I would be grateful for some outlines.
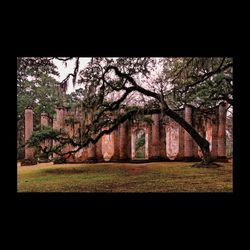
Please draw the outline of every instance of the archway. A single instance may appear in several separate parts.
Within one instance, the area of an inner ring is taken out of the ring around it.
[[[133,129],[132,132],[131,140],[132,148],[132,160],[148,159],[148,135],[145,131],[144,129]]]
[[[105,134],[102,138],[102,151],[103,159],[106,161],[110,161],[112,157],[114,154],[114,134],[112,133],[110,134]]]

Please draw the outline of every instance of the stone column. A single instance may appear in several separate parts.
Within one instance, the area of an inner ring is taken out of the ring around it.
[[[25,109],[25,142],[29,141],[28,140],[31,136],[33,132],[33,112],[32,108],[29,107]],[[34,150],[33,148],[25,147],[25,159],[30,159],[34,158]]]
[[[211,150],[211,155],[213,159],[216,159],[218,155],[218,122],[216,118],[216,115],[212,115],[212,133]]]
[[[166,160],[167,159],[166,148],[166,135],[165,126],[164,126],[160,124],[159,128],[160,132],[160,136],[159,139],[160,137],[159,151],[159,155],[162,160]]]
[[[148,153],[147,154],[147,159],[151,159],[151,153],[152,137],[152,126],[150,125],[148,125],[146,131],[148,143],[147,148]]]
[[[56,109],[56,116],[57,124],[57,128],[63,128],[64,120],[64,109],[63,107],[59,107],[57,108]]]
[[[183,160],[184,154],[184,129],[179,125],[178,124],[179,130],[179,151],[177,156],[177,160]]]
[[[119,130],[117,129],[112,132],[114,137],[114,153],[111,160],[114,161],[116,161],[120,159],[120,147],[119,134]]]
[[[206,130],[204,125],[205,121],[203,117],[202,117],[200,113],[198,118],[199,120],[197,128],[197,132],[198,132],[200,136],[204,138],[206,133]],[[198,145],[198,148],[197,153],[199,158],[202,159],[203,155],[201,148]]]
[[[33,132],[33,111],[31,107],[27,107],[25,110],[25,142],[29,141],[28,140],[31,136]],[[37,164],[36,158],[35,160],[34,157],[34,149],[27,146],[25,146],[25,159],[23,160],[21,164],[22,166],[29,165],[33,165]]]
[[[96,145],[91,143],[88,145],[88,161],[95,161],[96,159]]]
[[[91,162],[95,162],[96,160],[96,144],[89,143],[87,153],[88,151],[88,161]],[[92,118],[93,120],[92,114],[88,114],[87,118],[88,120],[88,124],[91,124],[92,122]]]
[[[193,157],[193,142],[192,138],[189,133],[185,130],[184,135],[184,156],[186,160],[191,160]],[[188,105],[185,106],[184,116],[186,121],[191,125],[192,125],[192,107]]]
[[[110,160],[111,161],[116,161],[120,159],[120,151],[119,144],[120,146],[119,135],[119,129],[117,129],[111,132],[111,139],[113,140],[111,140],[113,148],[113,154]],[[113,121],[118,118],[116,113],[111,113],[111,115],[110,115]]]
[[[130,129],[132,130],[131,133],[131,156],[132,160],[134,160],[136,156],[135,148],[136,144],[136,130],[134,128]]]
[[[218,119],[219,117],[218,132],[218,150],[217,148],[218,155],[218,159],[225,160],[226,160],[226,104],[224,103],[220,103],[219,108],[219,114]]]
[[[152,117],[153,122],[152,127],[152,136],[151,153],[151,160],[158,160],[160,157],[160,149],[159,151],[160,143],[160,115],[158,114],[153,114]]]
[[[42,113],[41,114],[41,120],[40,122],[41,126],[47,126],[49,125],[49,121],[48,114],[44,112]],[[49,145],[49,141],[47,140],[43,140],[45,141],[41,143],[41,147],[44,149],[46,146],[48,149]],[[48,160],[47,155],[41,155],[40,158],[40,160],[38,161],[43,162],[47,162]]]
[[[195,140],[193,139],[192,138],[193,148],[193,153],[194,161],[200,161],[201,159],[198,152],[199,148],[199,147]],[[192,115],[193,119],[194,117],[193,121],[194,125],[193,126],[198,133],[199,129],[199,125],[197,120],[198,116],[197,112],[193,112]]]
[[[120,160],[127,160],[128,158],[128,142],[129,144],[128,135],[128,122],[126,121],[120,124],[120,146],[119,144],[120,148]]]
[[[48,114],[44,112],[42,113],[41,114],[41,125],[44,126],[48,126],[49,125]]]
[[[149,159],[149,135],[148,130],[146,127],[145,134],[145,159]]]
[[[96,144],[96,157],[98,162],[102,162],[103,161],[102,146],[102,138],[100,138],[98,142]]]
[[[53,120],[53,129],[61,130],[59,129],[63,128],[64,120],[64,111],[63,107],[57,107],[56,110],[56,119]],[[58,144],[58,142],[54,141],[53,142],[53,147],[57,146]],[[55,158],[60,157],[55,153],[53,153],[53,158]]]
[[[49,125],[49,121],[48,114],[44,112],[42,113],[41,114],[41,126],[48,126]],[[48,141],[46,140],[43,144],[42,142],[42,146],[47,146],[48,148]]]

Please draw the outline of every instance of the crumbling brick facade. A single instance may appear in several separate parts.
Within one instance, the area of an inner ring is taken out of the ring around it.
[[[136,160],[135,147],[135,138],[138,130],[142,130],[145,134],[145,145],[143,148],[145,151],[145,159],[156,161],[172,160],[179,161],[200,160],[202,155],[200,148],[188,133],[177,123],[168,117],[164,117],[160,114],[154,114],[150,116],[152,123],[142,121],[138,122],[132,121],[126,121],[120,124],[118,128],[111,133],[102,137],[95,145],[91,144],[87,147],[80,150],[70,157],[66,159],[66,162],[90,162],[113,161],[121,161]],[[179,114],[190,124],[204,137],[209,141],[212,158],[215,160],[226,160],[226,104],[222,103],[214,109],[208,110],[198,110],[187,104],[184,109],[180,110]],[[53,120],[53,128],[62,129],[71,136],[75,135],[80,132],[81,124],[81,119],[86,119],[88,125],[93,121],[91,116],[83,116],[79,110],[70,110],[63,107],[56,108],[56,119]],[[25,137],[26,141],[31,135],[33,130],[33,111],[29,108],[25,110]],[[25,158],[33,158],[33,149],[25,147]],[[41,125],[48,125],[48,118],[45,113],[41,113]],[[74,149],[72,145],[66,145],[62,151],[66,152]],[[66,120],[73,116],[77,118],[73,123],[67,123]],[[56,141],[52,143],[56,146]]]

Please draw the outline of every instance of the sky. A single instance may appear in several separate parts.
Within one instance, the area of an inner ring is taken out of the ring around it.
[[[58,77],[56,77],[55,76],[56,80],[60,81],[60,82],[66,78],[69,73],[73,73],[74,71],[75,63],[75,59],[73,59],[67,62],[67,67],[65,67],[64,62],[57,59],[53,59],[55,60],[53,61],[58,68],[58,69],[60,76]],[[83,69],[87,64],[90,61],[91,57],[82,57],[81,59],[80,57],[80,62],[79,69]],[[68,87],[67,93],[70,93],[73,92],[77,87],[78,89],[77,84],[74,89],[72,82],[72,78]]]
[[[58,68],[59,73],[60,75],[59,77],[55,76],[56,80],[60,81],[60,82],[64,80],[67,76],[69,73],[73,73],[75,65],[75,59],[69,60],[67,63],[67,68],[64,64],[64,62],[57,59],[54,59],[53,61]],[[80,57],[80,63],[79,68],[80,70],[84,68],[91,59],[91,57]],[[81,87],[76,84],[76,85],[74,88],[72,82],[72,78],[71,76],[67,92],[69,94],[76,90],[74,89],[76,89]],[[156,70],[155,73],[152,74],[152,76],[157,76],[154,74],[157,74],[161,69],[160,67],[159,70]],[[115,60],[115,57],[114,58]]]

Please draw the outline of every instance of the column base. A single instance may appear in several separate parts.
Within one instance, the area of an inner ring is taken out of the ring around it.
[[[189,162],[198,162],[202,160],[200,157],[190,156],[184,156],[182,160],[182,161]]]
[[[220,162],[229,162],[227,157],[225,156],[218,156],[215,161]]]
[[[53,159],[53,164],[62,164],[66,163],[66,159],[62,157],[58,157]]]
[[[121,160],[121,157],[118,161],[117,159],[117,162],[123,162],[121,163],[126,162],[128,162],[132,159],[128,157],[126,158],[122,158]]]
[[[95,157],[90,157],[85,161],[88,163],[97,163],[98,161],[99,160]]]
[[[110,160],[108,161],[111,162],[117,162],[121,159],[117,156],[112,156]]]
[[[34,158],[30,158],[26,159],[23,159],[21,163],[21,166],[24,166],[37,165],[37,160]]]
[[[45,163],[49,162],[49,159],[44,157],[45,158],[38,158],[37,162],[38,160],[38,163]]]
[[[150,158],[149,156],[149,161],[161,162],[162,161],[169,161],[171,160],[167,157],[155,156],[151,156]]]

